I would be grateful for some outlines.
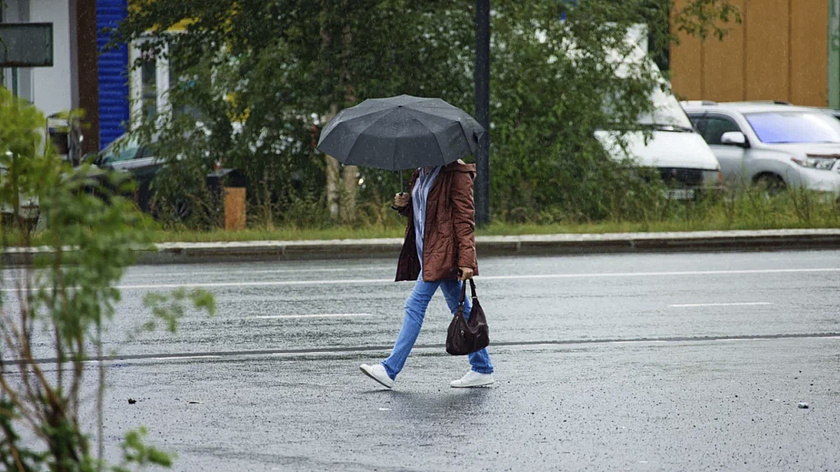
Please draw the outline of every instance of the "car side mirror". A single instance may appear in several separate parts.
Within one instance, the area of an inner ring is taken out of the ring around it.
[[[730,131],[722,134],[721,139],[721,144],[726,145],[730,145],[742,147],[750,147],[745,136],[742,132],[738,131]]]

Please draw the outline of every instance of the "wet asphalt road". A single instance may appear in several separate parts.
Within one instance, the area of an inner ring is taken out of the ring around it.
[[[840,251],[700,254],[648,254],[482,259],[478,290],[489,321],[497,383],[493,388],[463,391],[449,389],[448,382],[467,371],[466,359],[447,356],[442,347],[449,316],[440,293],[432,301],[418,345],[391,393],[358,372],[358,364],[385,358],[400,326],[404,299],[413,284],[392,282],[395,263],[388,259],[133,267],[121,283],[123,299],[105,345],[123,357],[110,362],[106,431],[109,453],[117,454],[116,442],[126,429],[142,424],[150,429],[150,442],[178,453],[177,470],[840,470],[840,319],[836,295],[840,280]],[[151,333],[127,343],[123,332],[145,320],[142,295],[183,285],[204,287],[216,295],[219,313],[213,318],[189,312],[177,334]]]

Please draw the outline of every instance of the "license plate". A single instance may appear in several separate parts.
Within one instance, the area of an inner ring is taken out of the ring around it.
[[[667,194],[669,199],[676,200],[688,200],[694,198],[695,194],[693,189],[669,189]]]

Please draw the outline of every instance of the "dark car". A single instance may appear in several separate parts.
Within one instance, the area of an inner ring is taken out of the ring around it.
[[[151,183],[156,174],[164,166],[164,160],[154,156],[151,146],[140,143],[136,136],[123,135],[108,146],[97,155],[94,162],[99,168],[120,172],[127,172],[136,183],[137,187],[135,198],[140,209],[145,212],[151,212],[150,202],[152,195]]]
[[[124,134],[104,149],[92,159],[93,163],[101,169],[125,173],[136,183],[136,189],[133,197],[141,211],[151,214],[156,217],[162,216],[161,208],[153,208],[152,201],[155,190],[152,183],[157,173],[166,169],[167,163],[165,159],[154,156],[153,144],[141,143],[136,136]],[[246,180],[243,174],[236,169],[220,168],[209,173],[204,180],[211,195],[222,197],[222,189],[226,187],[246,187]],[[172,217],[181,220],[188,218],[192,212],[191,202],[189,196],[184,195],[179,198],[176,196],[174,203],[168,211]],[[210,202],[216,206],[220,206],[220,201]]]

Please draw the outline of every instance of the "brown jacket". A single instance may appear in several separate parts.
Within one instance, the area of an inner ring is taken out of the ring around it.
[[[470,267],[478,276],[478,268],[475,251],[474,234],[474,217],[473,180],[475,176],[475,164],[466,164],[459,160],[443,167],[433,183],[428,196],[424,235],[423,268],[423,280],[430,281],[458,279],[458,267]],[[396,281],[418,279],[420,264],[417,256],[413,209],[413,203],[409,199],[409,204],[400,210],[401,214],[408,217],[405,239],[398,262]],[[409,196],[419,175],[419,170],[412,175],[409,188]]]

